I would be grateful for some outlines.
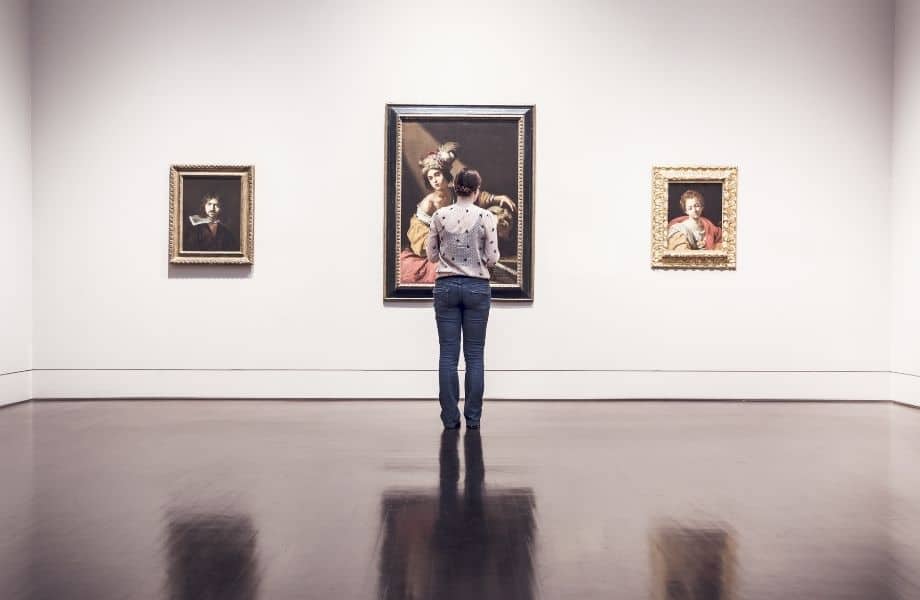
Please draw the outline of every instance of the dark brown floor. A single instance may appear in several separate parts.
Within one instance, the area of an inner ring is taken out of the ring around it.
[[[0,598],[116,600],[137,599],[452,599],[604,599],[920,599],[920,411],[883,404],[578,403],[487,402],[482,431],[441,434],[435,404],[419,402],[108,402],[26,404],[0,411],[0,524]]]

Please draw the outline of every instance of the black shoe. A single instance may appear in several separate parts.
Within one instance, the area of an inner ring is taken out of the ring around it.
[[[467,429],[479,429],[480,427],[479,423],[472,424],[468,422],[467,425]]]
[[[460,429],[461,425],[459,422],[454,425],[448,426],[449,425],[444,425],[444,429],[447,430],[455,430]]]

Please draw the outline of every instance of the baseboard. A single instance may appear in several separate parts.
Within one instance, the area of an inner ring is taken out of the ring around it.
[[[920,375],[897,372],[891,373],[891,392],[890,399],[895,403],[916,407],[920,407]]]
[[[32,385],[32,371],[20,371],[0,375],[0,406],[6,406],[30,400],[33,396]]]
[[[656,400],[828,400],[885,401],[889,399],[890,372],[884,371],[838,372],[737,371],[489,371],[486,375],[486,395],[490,399],[601,400],[651,399]],[[33,398],[50,399],[115,398],[166,398],[403,399],[431,399],[437,394],[437,373],[433,371],[297,370],[37,370],[33,372]]]

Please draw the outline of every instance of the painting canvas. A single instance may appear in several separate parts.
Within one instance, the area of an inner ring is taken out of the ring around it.
[[[735,269],[736,262],[737,169],[733,167],[654,167],[653,175],[652,268],[709,269]]]
[[[477,203],[496,215],[501,259],[490,271],[493,299],[527,301],[533,300],[532,266],[533,248],[533,134],[534,108],[530,106],[445,106],[387,105],[387,174],[385,252],[385,299],[431,299],[437,265],[426,260],[425,249],[431,215],[439,208],[456,201],[452,186],[453,177],[464,168],[476,169],[482,177],[481,192]]]
[[[170,177],[170,262],[176,264],[253,264],[253,167],[205,166],[172,166]]]

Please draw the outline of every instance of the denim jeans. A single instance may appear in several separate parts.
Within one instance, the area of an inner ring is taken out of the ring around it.
[[[437,279],[434,290],[434,306],[440,346],[439,375],[439,399],[441,407],[440,417],[445,427],[458,427],[460,422],[459,403],[459,379],[457,371],[462,333],[463,350],[466,366],[464,415],[468,427],[478,427],[481,416],[484,386],[484,349],[487,325],[491,301],[491,292],[488,280],[474,277],[452,276]]]

